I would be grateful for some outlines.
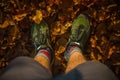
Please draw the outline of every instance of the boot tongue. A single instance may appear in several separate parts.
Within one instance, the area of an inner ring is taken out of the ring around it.
[[[40,39],[39,43],[42,45],[43,44],[45,44],[46,40],[44,34],[42,34],[38,37],[40,38],[39,41]]]
[[[79,29],[75,29],[78,30],[71,34],[73,35],[69,37],[71,37],[70,44],[71,45],[80,47],[82,50],[84,46],[84,40],[83,42],[84,38],[85,36],[86,38],[85,33],[86,35],[85,28],[83,25],[81,25],[77,28]]]
[[[74,41],[80,41],[81,39],[84,35],[83,35],[85,32],[83,24],[82,26],[81,24],[77,30],[76,28],[76,31],[72,33],[71,40]]]

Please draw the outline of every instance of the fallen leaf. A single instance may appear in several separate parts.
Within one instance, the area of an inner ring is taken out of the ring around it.
[[[75,5],[79,4],[81,0],[73,0],[73,1]]]
[[[50,13],[52,9],[51,8],[50,6],[47,6],[47,11]]]
[[[99,61],[102,60],[102,56],[100,54],[96,55],[98,56],[97,60]]]
[[[116,7],[118,5],[116,4],[112,4],[106,7],[109,8]]]
[[[2,28],[3,29],[8,27],[10,23],[9,22],[8,20],[5,20],[3,24],[0,24],[0,28]]]
[[[92,53],[91,51],[90,56],[91,60],[95,60],[96,62],[96,58],[93,51]]]
[[[90,38],[90,40],[92,48],[95,48],[96,46],[96,40],[94,38]]]
[[[109,49],[108,56],[107,58],[109,59],[113,53],[116,48],[117,47],[113,46]]]
[[[20,14],[13,16],[13,18],[14,20],[19,21],[23,20],[27,15],[27,13],[22,13],[24,14]]]
[[[42,21],[43,17],[42,12],[40,10],[36,10],[36,15],[32,18],[34,22],[38,24]]]
[[[96,47],[99,51],[100,53],[104,53],[103,52],[100,46],[96,46]]]

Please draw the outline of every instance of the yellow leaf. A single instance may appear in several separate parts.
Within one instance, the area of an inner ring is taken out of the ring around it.
[[[107,58],[109,59],[113,53],[116,48],[117,47],[113,46],[109,49],[108,56]]]
[[[90,38],[90,40],[92,48],[95,48],[96,46],[96,40],[94,38]]]
[[[50,13],[52,9],[51,8],[50,6],[47,6],[47,11]]]
[[[40,10],[36,10],[36,15],[32,18],[34,22],[38,24],[42,21],[43,17],[42,12]]]
[[[24,14],[19,14],[12,17],[17,21],[20,21],[25,18],[23,17],[26,17],[27,13],[22,13]]]
[[[93,51],[92,53],[91,51],[90,56],[91,59],[96,61],[96,59]]]
[[[3,29],[8,27],[9,25],[9,21],[7,20],[5,20],[3,24],[0,24],[0,28],[4,28]]]
[[[100,60],[102,60],[102,56],[100,54],[96,55],[98,56],[98,60],[97,58],[98,62]]]
[[[81,0],[73,0],[73,1],[75,5],[79,4]]]
[[[100,46],[96,46],[96,47],[99,51],[100,53],[104,53],[103,52]]]

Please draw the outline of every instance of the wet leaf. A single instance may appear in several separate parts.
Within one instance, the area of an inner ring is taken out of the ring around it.
[[[117,47],[113,46],[109,49],[108,56],[108,60],[110,58],[116,48]]]
[[[10,24],[8,20],[5,20],[3,24],[0,24],[0,28],[7,28],[9,25]]]
[[[94,54],[94,52],[91,52],[90,55],[91,60],[95,60],[96,61],[97,60]]]
[[[23,20],[27,15],[27,13],[22,13],[24,14],[20,14],[13,16],[13,18],[14,20],[19,21]]]
[[[36,15],[32,18],[35,23],[39,24],[43,18],[43,15],[41,11],[40,10],[36,10]]]

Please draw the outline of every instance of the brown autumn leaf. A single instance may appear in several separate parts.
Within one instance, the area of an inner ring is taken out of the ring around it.
[[[79,4],[81,0],[73,0],[74,4],[75,5]]]
[[[102,56],[99,54],[92,52],[90,54],[90,58],[95,61],[99,61],[102,60]]]
[[[115,46],[112,46],[109,50],[107,58],[109,59],[113,53],[116,48]]]
[[[102,60],[102,57],[99,53],[97,56],[98,58],[97,59],[98,61]]]
[[[15,25],[15,23],[11,20],[8,19],[4,21],[3,24],[0,24],[0,28],[4,29],[5,28],[6,28],[10,25]]]
[[[14,41],[17,39],[19,39],[21,36],[21,34],[17,26],[13,26],[9,31],[9,41],[8,45],[15,45]]]
[[[19,30],[16,25],[13,29],[14,32],[12,37],[12,41],[13,41],[17,38],[21,36],[17,34],[19,34]]]
[[[23,14],[14,15],[13,18],[14,20],[19,21],[23,20],[27,15],[27,13],[23,13]]]
[[[1,58],[0,63],[0,67],[6,67],[4,66],[8,65],[8,61],[7,63],[5,58]]]
[[[54,28],[50,31],[52,31],[52,35],[61,35],[65,33],[72,24],[72,22],[69,22],[69,21],[64,24],[63,24],[59,21],[57,21],[54,25],[53,23]]]
[[[5,20],[3,24],[0,24],[0,28],[3,28],[1,29],[6,28],[9,26],[9,21],[7,20]]]
[[[97,37],[95,36],[90,38],[91,46],[93,48],[95,48],[97,44],[96,39],[97,41]]]
[[[94,54],[94,52],[91,52],[90,55],[90,59],[96,61],[97,60]]]
[[[43,17],[42,11],[38,10],[36,10],[36,14],[37,15],[33,16],[32,20],[36,23],[38,24],[42,21]]]

